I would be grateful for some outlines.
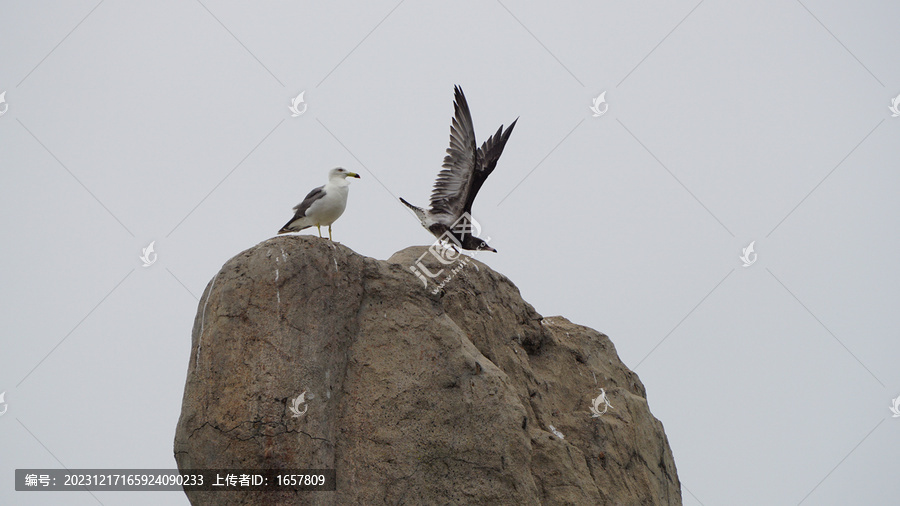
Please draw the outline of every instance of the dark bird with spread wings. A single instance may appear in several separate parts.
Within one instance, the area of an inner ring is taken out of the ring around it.
[[[471,208],[475,197],[489,175],[493,171],[518,118],[504,131],[502,126],[477,149],[474,130],[467,101],[461,88],[455,85],[454,117],[452,121],[449,147],[432,192],[429,209],[418,208],[400,197],[401,202],[413,210],[423,226],[436,237],[467,250],[497,251],[483,240],[473,235],[473,229],[480,229],[471,217]]]

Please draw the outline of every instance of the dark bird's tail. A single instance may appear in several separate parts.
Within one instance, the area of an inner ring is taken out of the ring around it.
[[[419,220],[424,226],[426,215],[426,213],[424,209],[418,207],[411,204],[405,200],[401,196],[399,199],[402,203],[413,211]]]
[[[424,210],[411,204],[405,200],[401,197],[398,199],[404,204],[411,209],[416,212],[421,212]]]

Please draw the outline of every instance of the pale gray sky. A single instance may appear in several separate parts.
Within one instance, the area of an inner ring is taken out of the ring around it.
[[[89,0],[65,2],[0,2],[0,88],[9,109],[0,118],[0,207],[3,217],[0,382],[7,410],[0,420],[0,504],[132,505],[188,504],[182,493],[14,493],[14,468],[175,468],[172,445],[184,384],[197,298],[225,260],[273,235],[291,215],[291,208],[338,164],[363,175],[352,183],[347,213],[334,225],[335,239],[363,255],[384,259],[399,249],[433,240],[394,197],[425,204],[447,146],[454,83],[465,89],[480,140],[520,116],[499,165],[478,196],[473,212],[499,252],[478,257],[510,278],[543,316],[559,315],[609,334],[624,362],[639,374],[672,446],[687,505],[889,504],[896,501],[900,468],[900,422],[887,408],[900,393],[900,272],[898,143],[900,120],[887,109],[900,93],[900,4],[886,0],[851,2],[812,0],[528,3],[516,1],[434,3],[415,0],[351,3]],[[306,114],[292,119],[289,101],[305,89]],[[154,240],[159,261],[145,269],[138,256]],[[591,100],[605,90],[609,110],[593,118]],[[758,257],[749,268],[738,257],[752,240]]]

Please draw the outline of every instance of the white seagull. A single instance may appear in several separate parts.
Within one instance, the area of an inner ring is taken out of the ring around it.
[[[294,216],[279,230],[278,234],[282,234],[299,231],[316,225],[321,238],[321,226],[328,226],[329,237],[331,241],[331,226],[342,214],[346,208],[349,186],[349,182],[346,177],[361,178],[357,173],[350,172],[343,168],[337,167],[329,171],[329,181],[324,185],[313,189],[302,202],[293,208],[295,212]]]
[[[474,129],[467,101],[461,88],[455,85],[454,117],[451,126],[450,145],[434,186],[430,201],[431,209],[418,208],[400,197],[401,202],[414,211],[422,226],[440,240],[448,232],[459,246],[467,250],[483,250],[497,252],[494,248],[487,246],[485,241],[473,235],[470,220],[472,204],[479,190],[494,169],[518,118],[504,131],[502,126],[477,149]]]

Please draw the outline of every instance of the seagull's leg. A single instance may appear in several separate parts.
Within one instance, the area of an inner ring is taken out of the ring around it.
[[[332,237],[331,226],[330,224],[328,228],[329,236],[329,240],[333,241]]]
[[[318,233],[319,233],[319,237],[321,238],[323,237],[321,233],[321,230],[320,225],[317,225]]]

